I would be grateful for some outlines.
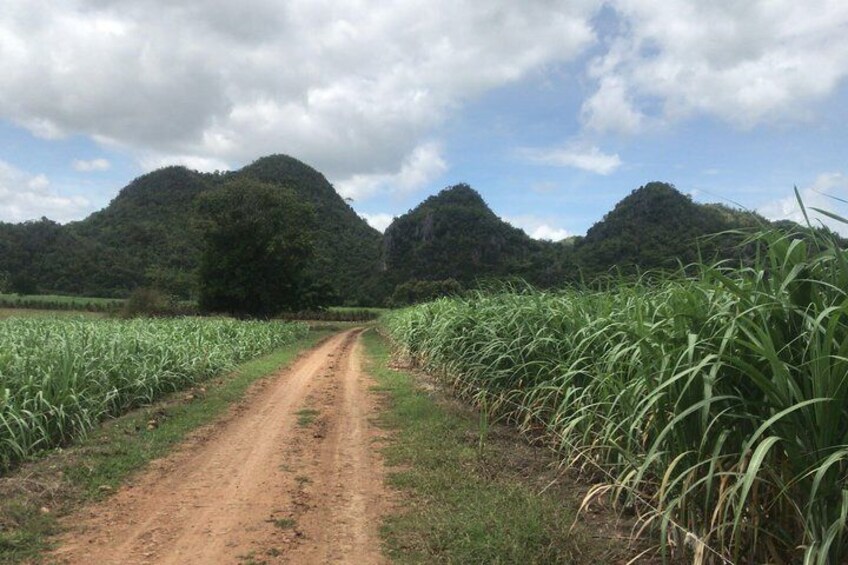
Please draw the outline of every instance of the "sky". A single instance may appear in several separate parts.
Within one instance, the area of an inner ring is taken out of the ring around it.
[[[405,0],[401,2],[358,0],[64,0],[3,0],[0,17],[0,221],[19,222],[45,217],[62,222],[78,220],[105,206],[135,177],[173,163],[204,171],[238,169],[264,155],[286,153],[318,169],[369,223],[380,229],[438,190],[464,181],[480,192],[495,212],[533,237],[555,240],[582,234],[633,190],[651,181],[667,181],[700,202],[719,202],[757,211],[769,218],[802,220],[793,187],[808,205],[848,216],[848,4],[845,0],[717,0],[713,1],[591,0]],[[820,215],[817,219],[846,234],[848,227]]]

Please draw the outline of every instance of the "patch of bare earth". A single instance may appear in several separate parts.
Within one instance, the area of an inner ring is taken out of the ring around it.
[[[333,563],[382,563],[377,525],[387,504],[383,483],[383,467],[375,442],[379,440],[378,431],[368,422],[377,401],[369,390],[371,382],[361,369],[359,330],[349,330],[324,342],[282,373],[259,395],[253,396],[233,415],[187,441],[169,457],[153,463],[145,473],[104,501],[66,519],[66,532],[49,558],[61,563]]]

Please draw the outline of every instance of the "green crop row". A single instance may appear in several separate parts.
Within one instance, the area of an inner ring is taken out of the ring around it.
[[[9,318],[0,321],[0,469],[6,468],[42,449],[63,445],[84,434],[103,419],[149,403],[166,393],[185,388],[247,360],[302,337],[308,330],[305,324],[186,318],[117,320]]]
[[[85,297],[77,297],[54,295],[32,295],[0,294],[0,308],[16,308],[62,310],[100,312],[116,312],[121,309],[125,301],[121,299],[116,299]]]
[[[665,554],[703,563],[848,563],[848,264],[848,252],[831,242],[769,233],[757,236],[760,253],[754,267],[689,266],[689,278],[625,284],[604,291],[508,292],[444,299],[383,316],[389,333],[413,362],[440,376],[479,406],[547,439],[560,451],[563,463],[583,471],[597,483],[585,501],[604,496],[641,519],[642,533],[654,532]]]
[[[283,312],[277,315],[276,318],[286,320],[300,320],[334,322],[364,322],[376,320],[379,316],[379,312],[374,309],[357,309],[353,308],[337,309],[336,308],[325,310],[302,311],[294,312]]]

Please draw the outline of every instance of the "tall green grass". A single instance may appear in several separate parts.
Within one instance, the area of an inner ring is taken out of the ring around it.
[[[684,556],[697,562],[848,563],[848,296],[848,252],[817,234],[794,236],[774,232],[758,235],[759,254],[753,267],[690,266],[685,279],[624,284],[604,291],[512,292],[445,299],[383,316],[391,335],[413,361],[448,380],[464,396],[545,437],[560,451],[564,463],[582,470],[598,481],[588,498],[607,496],[623,509],[636,512],[645,532],[654,532],[667,555]]]
[[[7,468],[39,450],[65,444],[85,433],[103,419],[151,402],[164,394],[189,386],[244,361],[302,337],[308,330],[305,324],[274,322],[252,322],[217,319],[118,320],[9,318],[0,321],[0,470]]]

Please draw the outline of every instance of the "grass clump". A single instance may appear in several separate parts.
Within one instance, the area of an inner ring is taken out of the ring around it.
[[[301,427],[305,427],[309,426],[313,423],[320,412],[313,408],[305,408],[300,410],[296,413],[298,417],[297,424]]]
[[[666,553],[701,562],[845,563],[848,556],[848,251],[812,232],[794,234],[762,233],[751,243],[760,249],[753,267],[691,265],[680,279],[624,284],[603,291],[506,292],[445,299],[383,316],[398,347],[415,363],[450,383],[464,397],[534,433],[542,432],[558,447],[563,460],[600,482],[587,498],[606,497],[636,515]]]
[[[291,518],[280,518],[276,519],[273,519],[272,522],[275,527],[279,529],[292,529],[296,527],[297,523],[295,519]]]

